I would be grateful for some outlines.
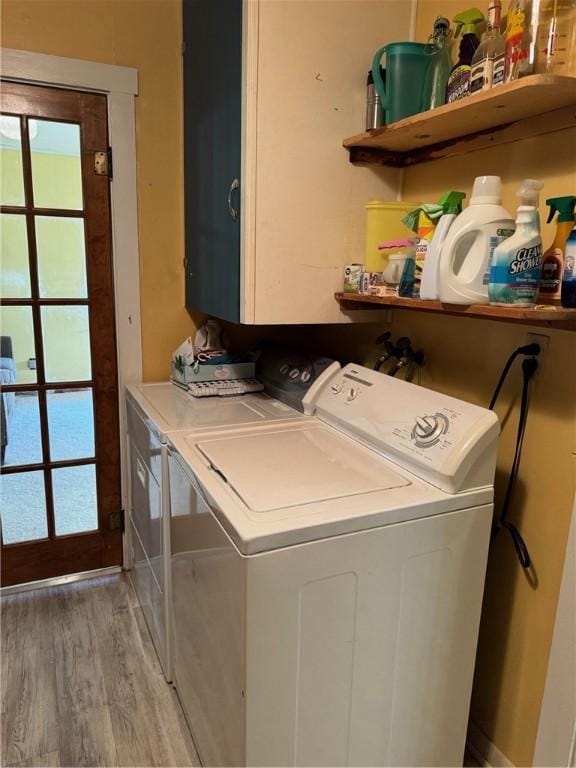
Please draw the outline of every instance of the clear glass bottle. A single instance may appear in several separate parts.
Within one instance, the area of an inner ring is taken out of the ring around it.
[[[453,66],[451,50],[452,42],[452,36],[449,19],[440,16],[435,19],[433,31],[428,40],[428,44],[433,52],[434,59],[431,72],[430,109],[443,105],[445,101],[447,81]]]
[[[487,28],[473,57],[471,66],[470,89],[471,93],[477,92],[481,90],[487,90],[504,82],[505,58],[505,40],[500,31],[501,11],[501,0],[489,0]]]
[[[538,28],[536,42],[536,72],[563,75],[576,75],[576,0],[541,0],[539,9]]]

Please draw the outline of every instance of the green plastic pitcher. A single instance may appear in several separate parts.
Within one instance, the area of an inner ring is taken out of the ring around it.
[[[431,71],[436,61],[436,47],[428,44],[409,42],[399,42],[382,46],[376,53],[373,59],[372,72],[376,91],[380,98],[385,117],[386,125],[429,109],[432,83]],[[385,85],[380,71],[382,55],[386,53],[386,83]]]

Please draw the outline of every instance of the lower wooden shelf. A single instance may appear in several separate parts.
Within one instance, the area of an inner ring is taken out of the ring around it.
[[[444,304],[439,301],[431,301],[393,297],[379,297],[361,294],[345,293],[336,293],[335,296],[344,311],[351,311],[363,309],[373,309],[379,306],[385,309],[413,310],[423,312],[463,317],[480,318],[494,321],[525,324],[576,331],[576,309],[568,309],[557,307],[540,306],[536,308],[501,307],[488,305],[462,305]]]

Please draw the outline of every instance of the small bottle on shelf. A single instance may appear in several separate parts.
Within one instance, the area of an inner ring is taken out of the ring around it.
[[[572,231],[567,241],[564,259],[564,267],[562,279],[561,296],[562,306],[566,308],[576,308],[576,226]]]
[[[476,51],[472,60],[470,80],[470,90],[472,94],[482,90],[487,90],[504,82],[505,54],[505,41],[503,36],[500,32],[501,8],[501,0],[490,0],[488,15],[487,28]]]
[[[537,10],[533,7],[539,5],[531,0],[511,0],[507,16],[506,37],[505,82],[510,82],[522,76],[530,74],[534,71],[535,45],[536,31],[538,22]]]

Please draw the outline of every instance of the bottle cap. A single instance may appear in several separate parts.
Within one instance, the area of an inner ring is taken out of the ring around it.
[[[479,204],[501,204],[502,196],[502,179],[498,176],[480,176],[475,178],[470,201],[470,205]]]
[[[544,185],[542,181],[533,179],[525,179],[518,189],[516,194],[520,201],[520,207],[538,207],[539,203],[539,192],[543,187]]]
[[[559,213],[558,222],[574,222],[574,212],[576,204],[576,196],[568,195],[569,196],[564,196],[546,199],[546,204],[550,209],[547,221],[549,224],[553,219],[557,211]]]

